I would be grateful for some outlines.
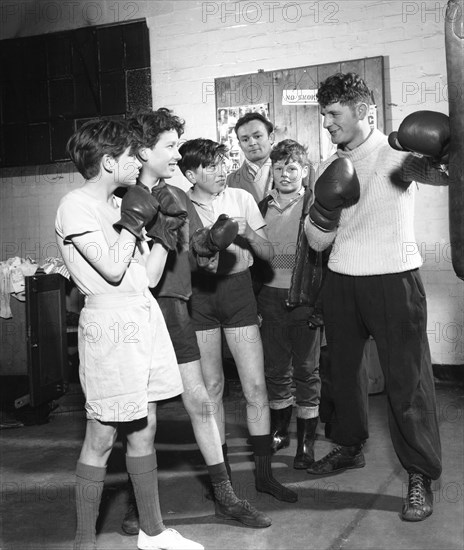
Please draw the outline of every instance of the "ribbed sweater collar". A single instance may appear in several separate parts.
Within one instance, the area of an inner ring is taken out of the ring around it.
[[[348,158],[353,161],[359,161],[364,159],[377,149],[383,145],[385,145],[385,141],[386,137],[382,132],[377,129],[375,129],[367,139],[360,145],[353,150],[349,150],[337,149],[337,155],[342,158]]]

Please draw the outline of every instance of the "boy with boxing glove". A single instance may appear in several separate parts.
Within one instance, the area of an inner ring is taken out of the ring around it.
[[[272,259],[274,251],[265,231],[265,223],[251,194],[241,189],[229,188],[226,184],[227,156],[225,146],[208,139],[194,139],[182,144],[179,150],[182,157],[179,163],[182,173],[193,186],[188,194],[203,224],[208,227],[217,222],[221,214],[227,214],[238,222],[238,235],[232,244],[220,252],[217,269],[214,274],[202,272],[194,273],[192,279],[191,315],[201,354],[201,366],[212,409],[220,430],[221,442],[225,444],[225,420],[223,403],[224,375],[222,365],[222,331],[234,359],[247,403],[247,423],[256,466],[256,490],[270,494],[280,501],[297,502],[297,494],[281,484],[274,478],[271,468],[271,451],[270,414],[264,374],[263,351],[258,324],[257,310],[249,268],[253,264],[253,254],[265,260]]]
[[[184,389],[182,400],[191,420],[195,437],[206,464],[212,485],[217,518],[238,521],[249,527],[262,528],[272,525],[270,518],[250,505],[248,501],[238,499],[230,483],[226,447],[222,446],[218,428],[210,409],[205,405],[210,401],[203,377],[197,340],[188,312],[188,304],[191,294],[191,270],[200,267],[210,270],[216,269],[215,258],[218,251],[228,246],[237,235],[238,223],[226,216],[221,216],[212,227],[204,228],[190,200],[184,191],[179,188],[168,184],[165,180],[171,178],[181,157],[179,153],[179,139],[184,129],[184,121],[165,108],[154,110],[141,110],[129,119],[129,126],[140,142],[138,156],[142,164],[137,186],[159,203],[159,212],[146,227],[147,236],[163,247],[164,262],[158,264],[160,281],[153,292],[164,316],[174,348]],[[139,526],[137,504],[131,496],[128,509],[121,528],[128,534],[137,533]]]
[[[157,267],[162,256],[162,245],[155,245],[150,252],[144,240],[144,227],[159,215],[160,203],[146,191],[135,185],[141,163],[136,157],[138,143],[124,122],[100,120],[84,123],[68,141],[68,152],[76,167],[85,179],[84,186],[67,194],[60,202],[55,222],[57,241],[64,261],[77,287],[87,298],[80,316],[78,336],[80,361],[79,374],[86,400],[85,407],[87,415],[86,433],[76,470],[76,492],[77,526],[73,550],[96,550],[96,524],[108,459],[115,442],[118,428],[123,428],[127,437],[126,466],[134,487],[140,513],[140,529],[137,543],[139,549],[170,548],[202,550],[202,545],[184,538],[175,530],[165,528],[159,507],[156,454],[154,444],[156,424],[156,401],[173,397],[182,393],[182,382],[171,341],[160,308],[149,291],[149,286],[157,283]],[[114,191],[120,186],[128,188],[122,202],[114,196]]]

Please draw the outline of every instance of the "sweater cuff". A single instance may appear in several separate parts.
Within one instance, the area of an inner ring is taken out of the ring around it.
[[[335,239],[337,233],[336,229],[332,231],[328,232],[322,230],[316,225],[312,223],[309,216],[306,216],[304,223],[304,230],[310,247],[314,250],[318,252],[322,251],[326,249],[332,244]]]

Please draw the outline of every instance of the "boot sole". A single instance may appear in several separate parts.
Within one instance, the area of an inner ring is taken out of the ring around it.
[[[251,528],[265,528],[270,527],[271,523],[263,525],[264,524],[258,524],[254,523],[241,519],[231,516],[221,514],[216,512],[215,517],[222,520],[232,521],[236,521],[243,524],[244,525]]]
[[[366,464],[365,465],[365,461],[363,464],[347,466],[341,468],[335,469],[325,472],[315,473],[317,472],[312,472],[306,471],[310,475],[321,476],[325,476],[333,474],[337,474],[350,469],[357,469],[364,468]]]

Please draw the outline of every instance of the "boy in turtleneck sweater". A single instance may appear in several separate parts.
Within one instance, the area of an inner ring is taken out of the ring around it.
[[[341,159],[354,169],[359,179],[358,200],[345,202],[350,192],[346,185],[340,193],[339,181],[325,177],[324,185],[315,185],[315,200],[305,221],[305,230],[311,247],[322,250],[333,243],[323,293],[323,305],[330,363],[330,376],[335,410],[331,425],[331,437],[337,445],[331,452],[308,468],[310,475],[325,475],[349,468],[362,468],[365,464],[362,448],[368,437],[367,393],[367,375],[361,368],[363,348],[370,334],[375,338],[386,383],[390,432],[397,456],[409,475],[408,491],[400,517],[406,521],[420,521],[431,515],[433,508],[431,481],[441,475],[441,453],[431,361],[426,329],[426,297],[418,269],[422,262],[418,248],[409,246],[414,242],[414,211],[415,181],[439,185],[447,185],[447,176],[438,170],[432,159],[394,150],[389,146],[387,137],[377,129],[371,130],[367,117],[371,94],[363,80],[355,73],[339,74],[330,77],[319,86],[318,97],[324,123],[338,149],[320,168],[320,173]],[[424,119],[422,137],[431,121]],[[442,151],[437,150],[436,161]]]

